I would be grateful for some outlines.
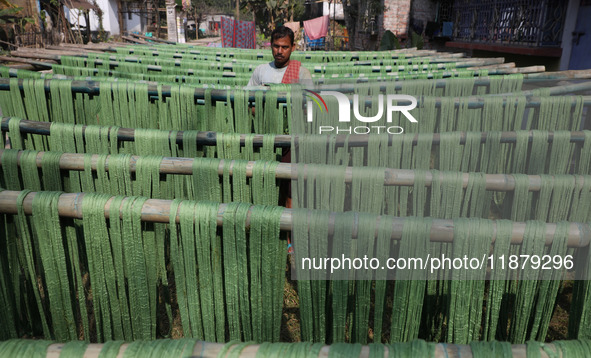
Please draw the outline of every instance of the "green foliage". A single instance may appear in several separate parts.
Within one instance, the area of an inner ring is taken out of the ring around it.
[[[11,24],[15,24],[22,29],[28,24],[34,24],[35,22],[34,18],[20,16],[20,12],[24,9],[21,7],[9,7],[0,10],[0,25]]]
[[[0,10],[0,24],[15,23],[16,21],[15,17],[19,16],[17,15],[24,9],[21,7],[11,7]]]
[[[303,17],[305,13],[305,5],[301,2],[295,2],[295,5],[293,1],[292,0],[293,10],[292,8],[294,21],[302,21],[307,20],[309,19]]]
[[[387,30],[383,35],[381,41],[379,49],[381,51],[386,51],[390,50],[399,49],[401,48],[399,41],[395,35],[389,30]]]
[[[277,0],[242,0],[240,6],[255,15],[255,23],[263,33],[269,35],[276,26],[287,22],[291,19],[302,15],[305,9],[301,1]]]
[[[261,46],[262,47],[266,42],[270,42],[270,39],[266,37],[263,33],[258,33],[260,34],[256,34],[256,42],[257,46]]]
[[[424,45],[424,40],[422,36],[413,31],[411,31],[410,47],[415,47],[418,49],[422,49]]]
[[[191,0],[189,8],[185,8],[182,10],[187,11],[188,18],[194,20],[196,24],[195,34],[195,38],[197,38],[199,24],[205,21],[208,14],[221,13],[230,13],[232,10],[229,5],[229,2],[225,2],[221,3],[215,0]]]
[[[108,36],[104,29],[103,24],[103,18],[104,14],[103,12],[98,5],[96,0],[92,0],[93,5],[97,6],[96,7],[95,13],[97,17],[99,25],[99,29],[98,33],[97,42],[103,42],[107,41]]]
[[[382,0],[342,0],[345,22],[349,36],[349,43],[352,49],[361,49],[368,45],[363,43],[357,44],[356,41],[360,33],[370,33],[376,30],[375,25],[377,21],[377,16],[384,12],[384,6]]]

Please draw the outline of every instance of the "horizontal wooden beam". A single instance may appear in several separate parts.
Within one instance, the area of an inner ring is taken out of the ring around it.
[[[141,212],[141,220],[147,222],[169,223],[172,200],[149,199],[144,202]],[[60,196],[58,204],[58,212],[61,217],[83,218],[82,212],[83,200],[85,193],[65,193]],[[432,219],[432,223],[430,235],[430,240],[434,242],[441,242],[454,243],[454,221],[446,219]],[[589,246],[591,239],[591,229],[588,224],[570,222],[569,227],[567,245],[574,248]],[[0,214],[18,214],[17,199],[23,192],[5,190],[0,193]],[[375,215],[377,222],[388,220],[392,223],[392,239],[399,240],[402,236],[403,228],[406,218],[381,215]],[[521,244],[525,233],[526,222],[513,222],[511,244]],[[280,219],[280,227],[282,231],[292,231],[293,225],[293,209],[284,209]],[[29,192],[25,197],[23,203],[24,214],[32,214],[33,201],[38,192]],[[557,227],[556,223],[546,223],[545,244],[551,245]],[[223,215],[228,204],[219,204],[216,222],[218,226],[223,226]],[[329,235],[334,232],[334,218],[339,213],[331,213],[328,224]],[[113,197],[106,202],[104,210],[106,219],[110,217],[110,209]],[[493,220],[493,243],[496,233],[496,222]],[[353,230],[353,237],[357,237],[356,226]],[[250,222],[247,218],[246,227],[250,227]],[[176,221],[180,220],[177,214]]]
[[[50,135],[51,129],[51,122],[32,121],[21,119],[19,126],[20,132],[24,134]],[[350,147],[364,147],[368,145],[370,135],[364,134],[353,134],[349,135],[336,135],[336,146],[343,146],[345,142]],[[197,144],[203,146],[213,146],[217,145],[217,132],[209,131],[204,131],[197,134]],[[297,135],[275,135],[274,145],[278,148],[291,148],[292,142],[292,137],[297,145],[299,139]],[[135,133],[135,129],[131,128],[119,128],[117,132],[117,141],[134,141]],[[507,131],[501,132],[500,143],[515,143],[517,139],[517,131]],[[585,132],[581,131],[572,131],[570,141],[572,143],[585,143]],[[17,117],[2,117],[0,120],[0,131],[9,132],[9,122]],[[253,147],[260,147],[263,145],[264,135],[255,134],[253,138]],[[183,141],[184,131],[163,131],[171,133],[176,132],[176,143],[181,144]],[[441,133],[432,133],[432,145],[440,145],[441,139]],[[467,132],[459,132],[459,144],[465,144],[467,136]],[[389,135],[389,145],[398,140],[402,140],[402,135]],[[486,143],[489,133],[487,132],[481,132],[481,143]],[[240,139],[241,147],[245,145],[247,134],[240,134]],[[548,143],[553,143],[554,131],[548,131]],[[418,143],[419,134],[414,134],[413,145]],[[533,131],[529,131],[528,142],[533,141]],[[82,125],[82,132],[84,135],[86,125]],[[330,137],[327,134],[326,139]]]
[[[436,343],[434,358],[474,358],[470,345]],[[221,343],[214,343],[198,341],[193,348],[193,357],[214,358],[218,357],[225,345]],[[257,344],[251,344],[242,349],[238,357],[243,358],[255,358],[261,345]],[[527,344],[515,344],[511,345],[512,357],[517,358],[527,358]],[[88,344],[84,357],[86,358],[98,358],[104,344],[94,344]],[[59,358],[65,343],[57,343],[49,346],[47,350],[47,354],[46,358]],[[540,358],[549,358],[549,352],[557,352],[556,346],[552,343],[544,343],[544,349],[540,349]],[[371,357],[371,345],[362,346],[359,358],[367,358]],[[328,358],[330,354],[331,345],[325,345],[319,352],[318,358]],[[122,358],[130,343],[124,343],[120,348],[117,358]],[[389,351],[387,346],[384,346],[384,358],[389,357]],[[233,346],[229,348],[226,354],[232,351]]]
[[[192,175],[194,162],[203,159],[197,158],[162,157],[160,168],[160,174]],[[384,186],[413,186],[417,177],[417,171],[410,169],[395,169],[385,168],[384,173]],[[510,174],[484,174],[486,190],[506,192],[515,190],[516,182],[514,175]],[[302,163],[278,163],[275,173],[276,180],[298,180],[298,171],[303,173],[303,180],[307,180],[307,172],[311,165]],[[81,171],[85,170],[86,154],[72,153],[63,153],[59,160],[60,169],[67,170]],[[532,192],[540,191],[542,187],[542,177],[538,175],[528,175],[528,190]],[[229,162],[228,174],[233,176],[233,170],[236,160],[226,159],[219,159],[218,175],[224,175],[226,166]],[[424,182],[426,187],[430,188],[437,175],[441,176],[445,172],[435,171],[426,171]],[[591,176],[571,175],[577,188],[583,187],[586,180],[591,180]],[[346,167],[343,180],[347,183],[351,183],[353,179],[353,173],[356,167]],[[472,173],[460,173],[463,188],[468,187]],[[248,161],[246,167],[246,177],[252,177],[256,161]],[[136,172],[136,164],[140,156],[130,156],[129,172]],[[92,171],[97,169],[100,155],[94,154],[90,157]],[[36,163],[38,167],[42,167],[44,152],[37,152]],[[109,161],[111,157],[110,154],[105,160],[105,170],[109,171]],[[2,167],[2,157],[5,150],[0,149],[0,167]],[[20,156],[23,151],[19,151],[18,158],[18,165],[20,165]],[[343,169],[340,165],[334,170]],[[362,167],[357,169],[363,170]]]
[[[551,57],[560,57],[562,54],[562,48],[558,47],[536,47],[520,46],[504,44],[493,44],[487,43],[467,42],[452,41],[450,42],[446,42],[446,47],[488,51],[524,55]]]

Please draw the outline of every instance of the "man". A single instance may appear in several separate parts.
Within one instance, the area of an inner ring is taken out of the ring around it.
[[[308,69],[301,66],[301,62],[294,60],[290,60],[291,53],[295,50],[294,37],[294,33],[290,28],[283,26],[279,26],[271,33],[271,44],[274,61],[260,65],[255,69],[247,86],[262,86],[273,83],[283,83],[287,84],[294,83],[303,83],[309,86],[312,85],[311,75]],[[280,203],[291,209],[290,182],[284,181],[280,189]],[[282,162],[290,163],[290,154],[289,150],[284,150]],[[288,234],[288,253],[293,253],[290,237]],[[254,114],[254,107],[252,109]]]
[[[272,83],[296,83],[303,82],[312,85],[311,75],[308,69],[302,67],[300,62],[296,60],[290,60],[291,53],[295,50],[294,37],[294,33],[290,28],[283,26],[279,26],[271,33],[271,44],[274,61],[260,65],[255,69],[248,84],[248,87],[266,85]]]

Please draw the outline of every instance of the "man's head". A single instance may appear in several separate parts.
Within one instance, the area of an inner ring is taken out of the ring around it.
[[[271,42],[272,52],[274,59],[275,65],[277,68],[281,68],[287,65],[289,61],[291,53],[295,48],[294,39],[294,35],[293,31],[289,28],[284,26],[279,26],[272,32],[271,37]]]

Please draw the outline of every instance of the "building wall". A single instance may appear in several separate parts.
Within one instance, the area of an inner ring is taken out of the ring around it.
[[[64,6],[63,7],[64,13],[66,17],[66,18],[72,25],[73,29],[79,27],[86,26],[85,20],[83,12],[77,9],[69,9],[68,7]]]
[[[403,39],[407,38],[410,18],[411,4],[411,0],[384,0],[384,1],[383,31],[389,30],[394,33],[398,37]]]
[[[218,35],[220,34],[221,24],[221,18],[223,17],[227,17],[232,19],[235,17],[233,16],[232,16],[216,14],[217,15],[207,15],[205,21],[200,24],[200,28],[204,30],[206,34],[211,35]],[[218,23],[218,29],[216,30],[211,29],[215,27],[215,23]]]
[[[124,31],[145,33],[147,24],[145,18],[142,18],[137,12],[127,11],[124,6],[124,11],[122,15],[123,19],[123,23],[120,27],[118,15],[118,5],[116,0],[97,0],[97,4],[103,12],[103,29],[111,35],[119,35],[122,27]],[[71,10],[64,6],[64,9],[66,16],[73,25],[87,26],[82,12],[76,9]],[[99,31],[99,22],[98,17],[95,12],[91,10],[90,13],[90,19],[91,31]]]
[[[128,12],[127,12],[123,14],[123,15],[125,19],[125,26],[124,31],[135,32],[144,32],[144,27],[141,20],[142,20],[140,16],[139,15],[135,13],[131,13],[131,17]]]
[[[109,28],[104,27],[106,31],[109,31],[110,35],[121,35],[119,20],[118,22],[118,6],[116,0],[99,0],[101,4],[100,6],[104,13],[103,18],[103,24],[108,23]],[[103,7],[102,3],[105,3],[105,7]]]
[[[120,29],[118,21],[118,17],[117,10],[118,12],[117,3],[115,0],[97,0],[97,4],[103,13],[103,17],[102,21],[103,25],[103,29],[111,35],[120,35]],[[94,11],[90,11],[90,17],[91,31],[99,31],[99,20]]]
[[[103,13],[103,17],[102,21],[103,25],[103,29],[111,34],[118,34],[119,29],[118,24],[116,9],[117,5],[115,1],[103,0],[97,0],[97,4]],[[90,13],[90,23],[91,31],[99,31],[99,21],[98,17],[95,12],[91,10]],[[108,13],[112,12],[111,6],[115,6],[114,18],[110,17]],[[71,17],[72,15],[75,19],[77,10],[71,10]],[[81,25],[85,25],[85,21],[81,16]],[[116,27],[116,33],[113,33],[112,29],[113,25]]]
[[[571,57],[571,53],[573,45],[573,38],[572,34],[575,29],[578,17],[578,12],[580,1],[578,0],[570,0],[568,3],[565,25],[563,31],[563,35],[561,43],[562,50],[562,54],[559,69],[568,71]]]

